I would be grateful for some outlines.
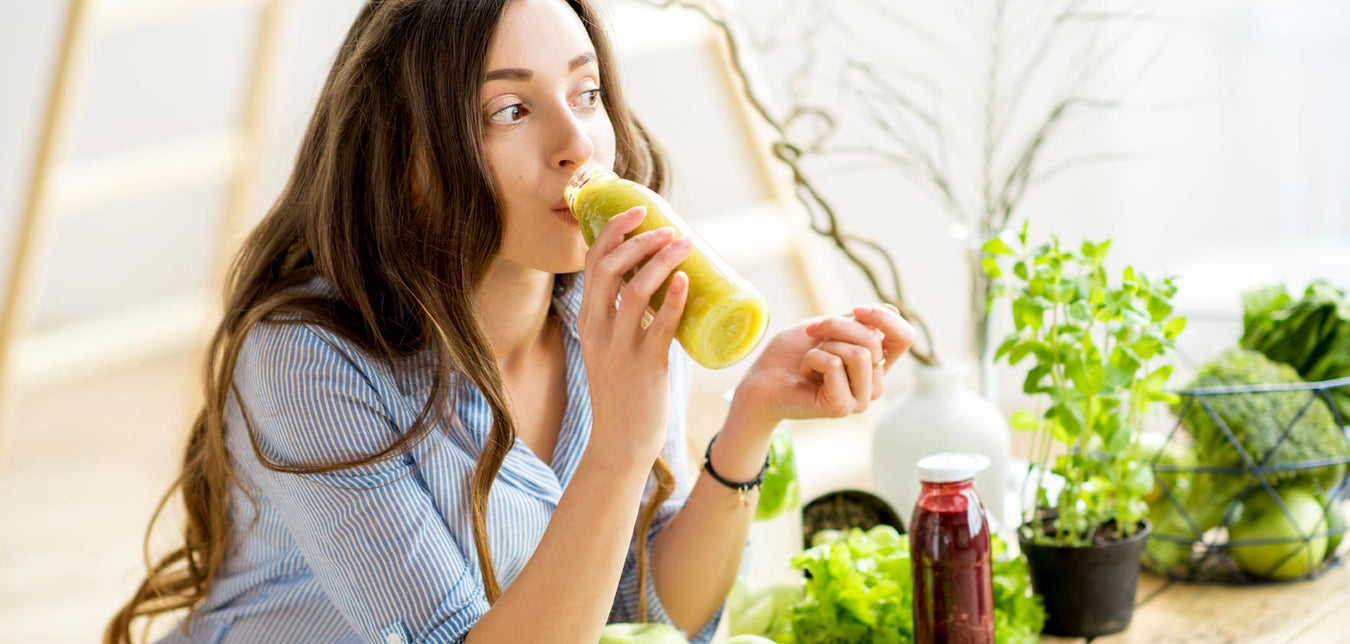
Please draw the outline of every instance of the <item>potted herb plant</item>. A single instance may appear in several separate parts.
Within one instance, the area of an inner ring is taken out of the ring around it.
[[[1033,588],[1045,598],[1047,634],[1088,637],[1123,631],[1131,621],[1140,556],[1150,529],[1144,497],[1153,487],[1153,476],[1139,443],[1139,427],[1150,405],[1176,399],[1165,388],[1172,366],[1165,364],[1186,319],[1174,316],[1171,301],[1176,289],[1171,277],[1152,281],[1129,267],[1113,282],[1103,263],[1111,243],[1084,242],[1075,250],[1057,241],[1028,246],[1026,225],[1018,233],[986,242],[983,268],[996,284],[989,298],[1008,298],[1015,328],[997,350],[995,358],[1016,365],[1030,359],[1031,366],[1022,389],[1038,401],[1038,410],[1013,413],[1012,427],[1033,432],[1030,483],[1035,486],[1035,506],[1024,514],[1018,538],[1031,566]]]

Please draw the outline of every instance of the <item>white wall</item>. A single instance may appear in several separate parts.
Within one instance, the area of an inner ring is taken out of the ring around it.
[[[1053,233],[1065,240],[1115,238],[1110,263],[1117,271],[1128,263],[1148,272],[1180,274],[1179,306],[1192,317],[1192,331],[1182,338],[1182,371],[1231,343],[1240,331],[1239,291],[1259,283],[1288,281],[1293,289],[1320,275],[1350,286],[1350,130],[1344,118],[1350,109],[1350,4],[1333,0],[1265,1],[1194,0],[1144,3],[1154,19],[1138,29],[1090,85],[1096,95],[1122,99],[1127,105],[1080,120],[1047,149],[1043,170],[1079,154],[1125,154],[1132,159],[1076,165],[1033,189],[1021,205],[1037,239]],[[944,124],[958,154],[978,152],[978,141],[962,134],[981,128],[979,87],[988,51],[987,27],[995,2],[937,3],[919,0],[812,2],[808,0],[742,0],[739,4],[752,31],[786,40],[813,38],[824,44],[813,64],[820,73],[798,90],[843,114],[857,105],[828,103],[838,96],[830,71],[838,56],[869,54],[873,63],[898,66],[926,76],[931,85],[917,94]],[[954,220],[902,174],[875,167],[819,164],[821,185],[850,227],[885,244],[900,262],[909,300],[932,326],[939,353],[947,360],[969,356],[963,242],[950,234]],[[1029,85],[1029,105],[1013,119],[1013,131],[1028,132],[1037,107],[1061,78],[1053,74]],[[947,43],[948,56],[934,56],[930,48],[867,6],[886,5],[903,20]],[[784,101],[787,75],[799,61],[781,52],[765,63],[771,76],[760,85]],[[1030,22],[1037,11],[1057,3],[1009,0],[1013,24]],[[1004,57],[1028,56],[1029,39],[1013,37],[1004,42]],[[854,299],[870,297],[858,272],[844,268]],[[1004,370],[1004,406],[1019,405],[1011,391],[1021,379]],[[1090,2],[1086,6],[1102,10],[1138,8],[1142,3]],[[1060,51],[1047,62],[1052,70],[1071,66]],[[813,4],[828,7],[823,15],[809,13]]]
[[[255,13],[227,5],[192,16],[111,30],[97,35],[91,45],[66,154],[73,161],[95,158],[182,136],[229,129],[239,118]],[[51,261],[42,266],[35,323],[41,328],[121,307],[196,290],[208,280],[221,208],[222,182],[121,203],[96,206],[57,221],[50,229]],[[66,3],[5,1],[0,6],[0,78],[4,81],[6,99],[0,103],[0,240],[0,275],[6,276],[39,134]],[[300,130],[333,51],[360,3],[353,0],[296,0],[291,3],[279,50],[279,65],[259,208],[276,193],[284,179]]]
[[[1191,101],[1183,110],[1128,110],[1078,126],[1055,149],[1060,156],[1076,152],[1146,152],[1148,159],[1082,166],[1059,175],[1026,198],[1035,233],[1116,238],[1115,261],[1183,273],[1182,299],[1198,311],[1225,313],[1239,284],[1285,277],[1297,282],[1320,271],[1350,281],[1340,249],[1350,235],[1350,128],[1341,117],[1350,111],[1350,5],[1332,0],[1285,2],[1197,0],[1162,4],[1177,21],[1151,73],[1128,97],[1136,103]],[[77,159],[117,150],[160,137],[225,126],[237,117],[250,14],[228,7],[197,18],[107,34],[96,41],[83,106],[69,151]],[[50,324],[200,286],[207,277],[220,185],[110,207],[65,222],[53,229],[54,261],[40,290],[39,323]],[[847,168],[825,176],[823,185],[851,226],[885,243],[900,258],[909,296],[933,326],[941,354],[958,359],[968,352],[961,243],[949,234],[951,222],[924,194],[888,173]],[[0,77],[6,89],[0,112],[0,269],[7,272],[15,225],[29,173],[64,4],[0,0]],[[651,57],[626,61],[630,92],[674,153],[677,204],[692,214],[721,201],[740,199],[735,174],[717,168],[745,162],[719,146],[734,123],[690,114],[698,108],[721,109],[681,83],[699,67]],[[286,23],[258,213],[284,183],[296,143],[335,47],[360,3],[356,0],[295,0]],[[938,3],[908,1],[891,4],[917,24],[930,24],[978,68],[981,35]],[[903,56],[912,43],[853,12],[842,1],[829,5],[838,19]],[[785,3],[745,0],[741,5],[753,23],[767,24]],[[840,264],[853,300],[871,299],[856,273]],[[1126,52],[1136,60],[1153,51],[1157,41],[1141,39]],[[1105,70],[1122,78],[1132,67]],[[641,40],[620,28],[619,40]],[[1274,249],[1270,262],[1257,254]]]

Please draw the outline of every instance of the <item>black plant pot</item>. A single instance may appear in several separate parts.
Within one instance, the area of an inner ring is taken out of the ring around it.
[[[847,489],[828,492],[805,504],[802,509],[803,519],[803,547],[809,549],[812,545],[812,538],[818,531],[828,529],[846,531],[853,527],[867,530],[877,525],[884,524],[892,526],[902,534],[906,533],[903,522],[894,510],[882,499],[870,493],[859,490]]]
[[[1033,590],[1043,597],[1047,618],[1043,632],[1050,635],[1088,638],[1121,632],[1129,626],[1133,613],[1142,552],[1152,526],[1144,521],[1138,530],[1128,538],[1103,545],[1076,547],[1041,545],[1030,542],[1019,529],[1019,542],[1029,564]]]

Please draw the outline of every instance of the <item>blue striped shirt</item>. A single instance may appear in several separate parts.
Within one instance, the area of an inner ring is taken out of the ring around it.
[[[438,422],[426,439],[402,457],[330,473],[299,475],[264,468],[251,446],[238,405],[245,406],[264,455],[274,463],[309,464],[347,460],[379,451],[412,425],[430,390],[432,374],[426,357],[395,366],[371,358],[334,333],[313,325],[264,324],[249,332],[236,363],[237,396],[231,395],[225,414],[226,441],[242,483],[258,493],[255,508],[238,486],[232,490],[233,531],[230,551],[187,633],[178,626],[161,642],[377,642],[381,644],[460,642],[488,608],[471,528],[469,483],[477,455],[491,428],[491,412],[482,394],[466,383],[459,384],[457,405],[449,422]],[[490,494],[487,524],[495,570],[504,590],[523,569],[540,540],[563,491],[574,474],[591,433],[590,399],[576,325],[582,292],[579,279],[572,289],[555,296],[554,308],[563,320],[568,402],[551,462],[546,464],[519,439],[507,455]],[[672,410],[663,454],[677,474],[677,489],[656,515],[649,533],[653,537],[683,505],[691,485],[686,469],[685,408],[688,404],[690,361],[678,345],[671,346],[670,374]],[[633,539],[608,621],[637,622],[638,593]],[[671,623],[649,575],[645,589],[649,621]],[[335,297],[333,286],[317,278],[304,289]],[[721,611],[692,639],[710,641]]]

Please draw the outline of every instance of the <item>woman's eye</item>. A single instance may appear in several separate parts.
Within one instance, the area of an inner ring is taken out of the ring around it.
[[[601,97],[603,90],[599,88],[596,88],[591,90],[585,91],[580,94],[579,103],[581,107],[595,107],[600,104]]]
[[[508,124],[517,122],[524,116],[525,110],[523,104],[514,104],[493,113],[489,116],[489,120],[495,122]]]

